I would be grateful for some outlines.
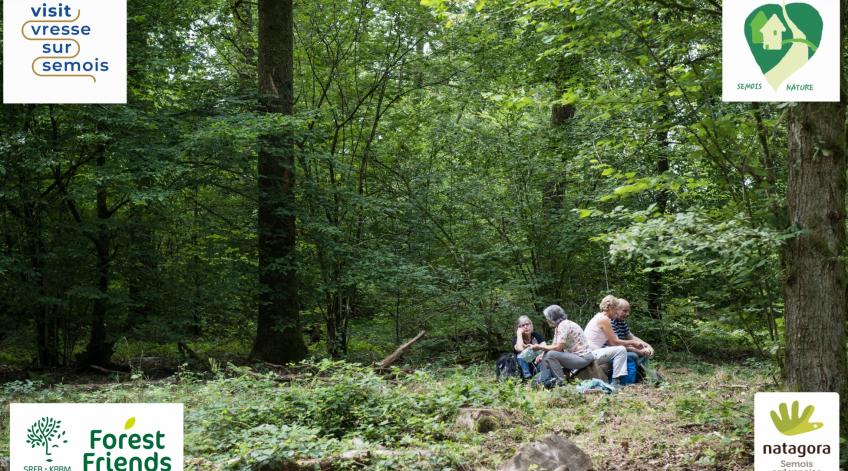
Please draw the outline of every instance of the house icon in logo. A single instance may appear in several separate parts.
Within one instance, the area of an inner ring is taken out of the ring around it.
[[[768,50],[782,50],[782,34],[786,31],[786,27],[776,14],[772,14],[768,21],[759,30],[763,39],[763,49]]]

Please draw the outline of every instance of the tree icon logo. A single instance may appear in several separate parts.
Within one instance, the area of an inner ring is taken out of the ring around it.
[[[808,422],[816,408],[812,405],[808,405],[799,417],[799,402],[795,400],[792,404],[791,416],[789,413],[788,408],[786,403],[780,403],[779,408],[780,415],[775,411],[771,411],[771,418],[778,431],[785,435],[790,436],[802,434],[819,429],[823,426],[823,422]]]
[[[45,456],[51,456],[50,448],[58,448],[59,443],[67,443],[67,439],[64,439],[65,431],[61,430],[61,421],[50,417],[42,417],[34,423],[27,431],[27,436],[26,443],[30,444],[33,449],[37,446],[44,447]],[[47,462],[52,462],[52,458],[47,458]]]

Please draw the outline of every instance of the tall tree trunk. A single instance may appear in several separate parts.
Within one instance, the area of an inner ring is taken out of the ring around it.
[[[113,343],[107,341],[106,319],[108,310],[109,296],[109,290],[111,235],[109,234],[108,219],[112,216],[107,203],[107,192],[104,185],[99,185],[96,192],[97,229],[93,237],[96,254],[96,265],[98,296],[94,303],[90,337],[85,357],[87,365],[93,364],[103,366],[110,364],[113,351]],[[101,169],[105,166],[105,149],[100,149],[95,162],[97,167]]]
[[[556,174],[544,184],[542,191],[542,209],[545,221],[551,225],[560,225],[567,213],[565,209],[566,166],[573,153],[573,133],[570,126],[576,113],[576,107],[572,104],[554,103],[551,109],[550,124],[558,150],[561,154],[561,165]],[[546,223],[539,230],[539,239],[536,249],[536,277],[539,281],[534,304],[538,312],[550,304],[561,304],[563,300],[563,276],[569,263],[563,253],[556,248],[560,244],[558,234],[549,230]],[[552,77],[559,98],[567,91],[571,80],[578,72],[579,62],[576,56],[568,56],[559,61]]]
[[[656,175],[661,176],[670,170],[668,155],[670,145],[669,136],[671,113],[667,101],[662,101],[659,106],[658,120],[656,124],[655,138],[658,150],[656,158]],[[657,270],[661,267],[659,262],[653,262],[650,270],[647,274],[647,281],[646,298],[649,316],[655,319],[661,319],[663,307],[663,274]],[[666,214],[669,197],[669,191],[662,189],[654,193],[654,202],[660,215]],[[667,96],[667,84],[665,78],[661,77],[656,81],[657,89],[657,96],[663,97]]]
[[[30,261],[31,273],[26,281],[36,284],[39,297],[48,297],[46,282],[44,275],[44,254],[45,250],[42,229],[40,209],[38,204],[28,204],[24,210],[24,220],[26,231],[24,247]],[[35,321],[38,365],[42,367],[53,367],[59,365],[58,344],[58,328],[55,308],[39,300],[35,305]]]
[[[557,234],[550,231],[544,224],[540,231],[540,245],[537,251],[538,259],[536,276],[539,281],[536,304],[538,311],[551,304],[559,304],[563,303],[562,294],[562,277],[567,261],[564,256],[557,248],[559,241]],[[542,207],[545,221],[558,225],[562,223],[565,213],[564,204],[566,180],[565,168],[568,156],[563,156],[561,170],[545,184],[542,193]],[[558,143],[564,148],[569,148],[571,144],[568,126],[575,115],[575,109],[574,105],[557,103],[552,106],[550,121],[551,128],[559,134],[565,142]]]
[[[842,401],[842,424],[843,436],[848,429],[845,418],[848,405],[846,354],[846,277],[844,260],[846,237],[845,225],[846,163],[845,105],[841,103],[798,104],[791,112],[789,120],[789,176],[787,192],[788,216],[792,228],[803,232],[787,244],[784,251],[786,266],[785,295],[786,386],[788,390],[840,392]]]
[[[343,292],[327,294],[327,310],[328,314],[326,319],[327,337],[327,348],[329,355],[333,358],[343,358],[347,352],[347,320],[348,314],[345,309],[346,305],[345,301],[344,290],[340,290]]]
[[[283,363],[302,359],[307,354],[300,327],[297,276],[295,265],[295,205],[294,196],[295,174],[292,129],[287,127],[262,135],[259,140],[258,171],[259,190],[258,219],[259,278],[260,284],[257,329],[252,355],[257,358],[274,363]],[[259,0],[259,63],[258,67],[260,100],[263,112],[293,115],[293,13],[292,0]]]
[[[255,33],[254,8],[256,3],[246,1],[237,0],[232,6],[236,36],[235,40],[238,45],[239,56],[236,57],[239,90],[247,90],[255,86],[255,76],[257,64],[256,51],[253,46],[253,38]]]
[[[327,340],[327,350],[332,358],[342,358],[347,354],[349,322],[351,314],[351,301],[355,295],[355,289],[345,285],[342,281],[344,267],[339,262],[334,262],[329,274],[333,289],[325,295],[327,314],[326,318]]]
[[[122,327],[123,331],[130,335],[136,327],[148,321],[154,310],[151,293],[159,283],[157,275],[160,256],[155,243],[155,231],[150,220],[141,208],[133,208],[127,217],[132,222],[129,229],[129,254],[130,268],[127,274],[127,281],[130,304],[126,321]]]

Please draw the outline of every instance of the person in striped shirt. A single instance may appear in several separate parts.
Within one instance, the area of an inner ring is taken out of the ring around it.
[[[625,299],[619,297],[616,309],[616,317],[610,322],[617,337],[622,340],[629,340],[637,342],[637,346],[627,346],[628,353],[628,357],[637,361],[637,363],[642,364],[649,358],[653,357],[654,351],[652,346],[632,333],[627,325],[626,320],[629,316],[631,311],[630,303]]]

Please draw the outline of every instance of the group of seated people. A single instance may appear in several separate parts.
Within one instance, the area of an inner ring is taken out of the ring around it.
[[[630,302],[608,294],[600,303],[600,311],[587,324],[585,330],[573,321],[567,319],[567,315],[559,305],[551,305],[543,310],[544,319],[554,331],[553,341],[548,345],[538,333],[534,332],[534,325],[528,316],[520,316],[516,323],[516,333],[513,343],[517,361],[524,379],[530,379],[537,371],[557,382],[565,382],[566,372],[582,369],[594,361],[612,363],[611,385],[616,388],[622,387],[622,380],[628,373],[627,366],[628,356],[637,364],[643,364],[654,355],[654,350],[650,345],[633,334],[625,321],[630,314]]]

